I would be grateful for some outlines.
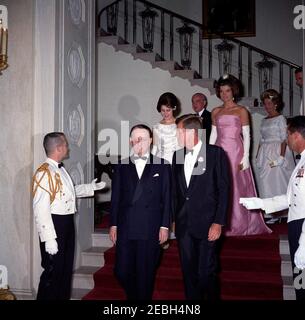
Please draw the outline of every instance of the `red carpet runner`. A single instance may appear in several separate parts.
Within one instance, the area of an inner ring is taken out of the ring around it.
[[[221,270],[220,274],[221,296],[222,300],[283,300],[283,293],[281,273],[281,261],[279,251],[279,234],[287,233],[286,223],[272,226],[274,232],[270,235],[253,236],[243,237],[231,237],[224,239],[220,257]],[[179,260],[177,244],[175,240],[171,242],[170,249],[164,251],[163,258],[157,274],[153,299],[158,300],[183,300],[184,298],[182,277]],[[118,300],[125,299],[124,293],[113,274],[114,254],[116,249],[112,248],[105,252],[105,266],[99,270],[94,274],[95,288],[82,299],[89,300]]]

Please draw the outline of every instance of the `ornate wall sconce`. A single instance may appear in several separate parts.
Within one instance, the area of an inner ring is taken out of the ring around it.
[[[8,67],[7,58],[8,36],[8,14],[7,7],[2,5],[0,5],[0,73]]]
[[[158,13],[152,10],[148,7],[143,11],[138,14],[142,17],[142,26],[143,42],[143,48],[151,52],[153,51],[154,41],[154,37],[155,19],[158,15]]]
[[[232,59],[232,50],[236,47],[231,43],[229,43],[225,38],[220,44],[216,45],[215,44],[215,48],[218,52],[219,70],[220,75],[229,74],[231,73]]]
[[[266,56],[263,56],[263,59],[260,61],[255,63],[255,65],[258,69],[259,75],[259,82],[260,94],[266,90],[272,88],[272,79],[273,69],[275,65],[275,63],[269,60],[268,59]]]
[[[175,29],[179,33],[180,45],[181,63],[184,69],[190,69],[192,60],[192,50],[193,34],[196,30],[194,28],[189,26],[185,21],[182,27]]]

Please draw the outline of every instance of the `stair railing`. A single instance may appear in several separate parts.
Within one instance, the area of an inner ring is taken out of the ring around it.
[[[219,71],[220,67],[216,70],[219,63],[219,53],[216,48],[224,40],[231,44],[234,52],[236,52],[231,63],[231,73],[235,75],[240,79],[244,86],[244,95],[249,96],[259,97],[262,90],[259,89],[259,71],[257,67],[261,61],[267,61],[273,64],[273,73],[275,76],[272,83],[266,79],[264,90],[271,87],[277,89],[282,94],[284,101],[288,101],[288,112],[286,108],[286,115],[291,116],[294,114],[294,99],[300,100],[301,91],[297,90],[294,80],[294,71],[301,66],[279,57],[240,40],[223,34],[217,34],[217,38],[213,38],[203,39],[203,34],[204,26],[199,23],[160,6],[144,0],[117,0],[100,10],[98,17],[98,31],[105,30],[110,34],[114,34],[123,38],[126,43],[140,44],[143,39],[138,31],[140,27],[143,35],[143,12],[145,8],[151,10],[154,21],[155,29],[151,39],[155,39],[153,46],[153,51],[159,54],[162,60],[174,60],[179,61],[183,60],[182,51],[188,49],[192,54],[189,62],[190,68],[197,71],[199,78],[217,78],[220,76]],[[189,26],[193,30],[191,48],[187,48],[183,47],[181,36],[178,31],[184,26]],[[299,110],[296,104],[295,110]]]

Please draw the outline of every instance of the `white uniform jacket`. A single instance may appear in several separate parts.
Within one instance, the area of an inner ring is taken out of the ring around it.
[[[268,213],[274,212],[282,210],[289,208],[288,217],[288,222],[300,219],[305,218],[305,149],[301,154],[301,158],[295,168],[291,175],[287,189],[287,193],[284,195],[276,196],[272,198],[263,199],[264,207],[263,209]]]
[[[41,187],[38,187],[33,199],[33,206],[34,216],[41,242],[43,242],[57,238],[51,215],[51,214],[64,215],[74,214],[76,211],[76,197],[89,197],[94,195],[94,191],[91,184],[85,184],[74,186],[70,176],[64,167],[58,168],[58,163],[50,158],[47,158],[46,162],[50,166],[48,166],[54,185],[56,172],[59,176],[62,184],[59,192],[57,192],[54,200],[51,204],[50,194],[45,190],[50,190],[48,175],[46,173],[40,184]],[[36,174],[36,181],[40,179],[43,173],[40,172]]]

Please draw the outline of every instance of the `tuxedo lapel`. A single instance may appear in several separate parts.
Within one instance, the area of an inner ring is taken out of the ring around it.
[[[184,149],[180,151],[184,152],[183,153],[183,163],[180,163],[176,164],[178,168],[178,174],[179,182],[183,190],[185,191],[187,188],[184,169],[184,164],[186,152],[186,148],[182,148]],[[176,160],[177,162],[177,159]]]

